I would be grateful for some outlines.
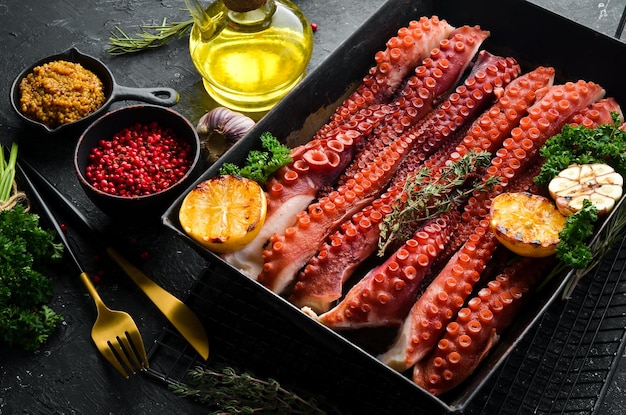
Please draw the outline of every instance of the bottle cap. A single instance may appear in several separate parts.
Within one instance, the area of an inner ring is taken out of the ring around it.
[[[257,9],[264,5],[268,0],[223,0],[226,7],[230,10],[237,12],[242,12],[240,13],[246,12]]]

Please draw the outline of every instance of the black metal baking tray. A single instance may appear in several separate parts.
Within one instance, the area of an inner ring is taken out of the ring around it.
[[[463,406],[463,415],[517,415],[558,413],[576,415],[606,414],[603,402],[626,346],[626,301],[626,242],[623,238],[607,254],[595,271],[584,278],[574,291],[570,300],[553,302],[509,355],[470,402]],[[298,392],[321,394],[330,401],[321,407],[331,412],[334,402],[342,414],[419,414],[430,413],[414,395],[399,397],[393,382],[379,381],[379,377],[373,377],[370,365],[361,366],[345,353],[343,347],[337,348],[275,311],[271,296],[259,295],[257,290],[235,280],[217,264],[211,264],[197,279],[185,301],[206,324],[211,341],[210,367],[223,364],[250,371],[257,375],[273,377],[289,388],[299,388]],[[168,384],[187,381],[186,374],[192,368],[206,364],[172,326],[167,326],[149,350],[150,367],[148,375]]]
[[[619,102],[626,102],[626,85],[620,80],[626,69],[626,63],[618,58],[626,53],[626,45],[524,1],[510,0],[504,12],[499,1],[489,0],[468,2],[459,0],[435,1],[396,1],[390,0],[254,127],[251,132],[196,181],[215,176],[222,162],[241,163],[249,151],[259,144],[257,138],[264,130],[284,139],[289,146],[295,146],[309,139],[328,119],[331,113],[356,86],[372,64],[375,52],[384,48],[385,42],[410,20],[435,14],[456,26],[477,23],[492,34],[482,47],[496,54],[514,56],[527,71],[539,65],[556,67],[558,82],[581,79],[592,80],[602,85]],[[201,279],[208,284],[193,295],[204,296],[203,290],[215,289],[212,284],[220,287],[220,293],[233,299],[228,311],[244,321],[254,321],[257,327],[272,327],[277,318],[283,322],[270,337],[263,330],[246,333],[252,341],[266,341],[259,350],[279,350],[264,365],[248,361],[255,358],[247,353],[244,360],[262,372],[278,374],[300,386],[348,401],[355,413],[359,412],[359,398],[363,403],[361,408],[397,408],[392,413],[430,413],[443,413],[463,410],[476,394],[497,371],[507,357],[559,296],[570,275],[562,280],[554,280],[536,295],[531,305],[507,332],[497,346],[469,380],[442,399],[436,398],[418,387],[405,377],[386,367],[371,355],[342,336],[314,322],[289,303],[243,275],[186,236],[178,226],[177,214],[183,195],[164,214],[162,222],[195,249],[208,261],[209,267]]]

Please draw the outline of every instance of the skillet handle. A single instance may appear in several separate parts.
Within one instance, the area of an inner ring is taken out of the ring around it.
[[[172,106],[178,103],[180,96],[178,92],[171,88],[165,87],[143,88],[129,87],[117,85],[114,89],[113,94],[113,100],[135,100],[152,104],[166,106]]]

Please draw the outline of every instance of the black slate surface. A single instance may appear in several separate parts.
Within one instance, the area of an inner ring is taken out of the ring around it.
[[[177,40],[161,49],[134,56],[112,57],[106,53],[107,38],[116,25],[132,33],[139,24],[160,22],[164,17],[172,20],[186,18],[183,1],[124,0],[102,1],[59,0],[22,2],[15,0],[0,0],[0,25],[3,40],[0,44],[0,69],[3,75],[0,92],[0,141],[5,144],[13,140],[23,142],[20,153],[38,167],[102,229],[117,236],[125,248],[125,254],[164,287],[180,297],[186,297],[205,265],[195,253],[156,223],[118,227],[87,200],[71,172],[71,156],[76,136],[48,137],[24,128],[11,111],[8,98],[11,82],[24,66],[39,58],[74,46],[103,60],[111,68],[118,84],[143,87],[164,85],[178,89],[182,98],[176,109],[193,121],[213,105],[204,92],[188,55],[186,39]],[[96,353],[89,336],[95,314],[93,305],[70,265],[63,263],[52,270],[56,292],[51,306],[65,315],[65,321],[49,342],[34,354],[3,350],[0,356],[0,414],[122,414],[203,413],[203,407],[174,396],[160,380],[143,375],[125,381]],[[101,259],[91,243],[70,230],[70,236],[79,246],[86,267],[92,273],[103,272],[98,288],[109,307],[124,309],[135,317],[148,347],[158,340],[167,322],[144,296],[112,265]],[[311,68],[315,67],[344,39],[382,4],[382,0],[349,1],[297,1],[311,21],[319,25]],[[621,32],[626,1],[595,2],[555,0],[534,2],[611,36]],[[597,414],[621,414],[625,402],[621,392],[626,385],[626,366],[621,362],[611,381],[606,386],[606,396]],[[540,413],[565,413],[562,406],[541,406]],[[544,335],[552,330],[546,321]],[[579,413],[589,413],[583,404]],[[141,258],[144,251],[150,254],[148,259]],[[547,393],[542,399],[551,399]]]

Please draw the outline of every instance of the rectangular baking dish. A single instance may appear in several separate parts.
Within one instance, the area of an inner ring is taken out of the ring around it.
[[[391,0],[386,3],[312,72],[241,140],[189,187],[188,192],[198,183],[216,175],[222,162],[241,164],[250,150],[257,149],[260,133],[268,131],[292,147],[307,141],[329,118],[336,107],[354,90],[373,63],[374,53],[385,48],[385,42],[411,20],[424,16],[436,15],[447,20],[453,25],[476,24],[492,33],[482,47],[492,53],[516,58],[525,72],[541,65],[554,67],[557,71],[557,83],[582,79],[594,81],[602,85],[610,96],[622,103],[626,102],[626,83],[622,77],[626,70],[626,61],[618,58],[626,55],[626,45],[525,1],[510,0],[505,3],[492,0],[461,1]],[[388,368],[367,352],[343,335],[334,332],[312,320],[284,299],[251,280],[188,237],[180,228],[177,217],[186,190],[168,209],[162,217],[163,223],[200,254],[215,272],[226,273],[231,280],[232,289],[255,293],[261,305],[270,309],[300,328],[294,335],[310,337],[320,341],[326,352],[340,357],[347,364],[343,372],[336,362],[333,367],[324,367],[330,362],[308,352],[302,359],[307,359],[307,379],[300,379],[302,386],[336,399],[344,399],[356,413],[371,408],[368,403],[389,401],[383,413],[446,413],[462,411],[552,302],[559,301],[564,288],[574,276],[572,272],[562,279],[555,279],[538,292],[529,306],[509,329],[484,361],[467,381],[441,399],[434,397],[414,384],[406,377]],[[624,209],[623,199],[595,236],[596,240],[603,239],[612,218]],[[346,386],[352,378],[359,381],[363,391],[351,392]],[[288,344],[280,343],[275,348],[289,348]],[[249,334],[263,337],[263,332]],[[302,361],[294,361],[292,365],[300,365]],[[363,396],[361,409],[358,397]],[[345,377],[339,382],[337,376]]]

